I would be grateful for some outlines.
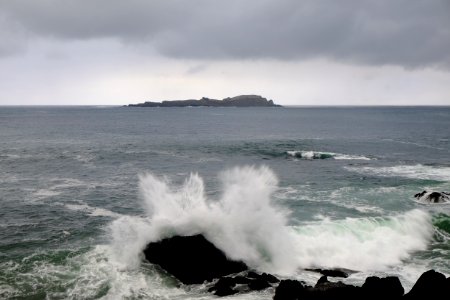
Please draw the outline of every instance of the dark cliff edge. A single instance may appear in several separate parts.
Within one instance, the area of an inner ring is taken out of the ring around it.
[[[212,99],[204,97],[199,100],[192,99],[190,100],[179,100],[156,102],[147,102],[135,104],[130,104],[125,107],[281,107],[281,105],[274,104],[273,100],[269,100],[263,97],[256,95],[240,95],[240,96],[224,98],[223,100]]]

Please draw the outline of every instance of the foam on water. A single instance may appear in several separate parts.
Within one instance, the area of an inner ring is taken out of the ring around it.
[[[175,298],[187,294],[184,290],[176,287],[174,283],[160,275],[156,270],[149,265],[145,269],[121,269],[120,265],[113,258],[111,245],[99,245],[85,252],[79,253],[68,251],[38,253],[23,259],[21,264],[13,263],[4,263],[0,265],[4,277],[14,279],[12,284],[0,286],[0,297],[12,298],[25,292],[29,295],[41,295],[36,298],[80,299],[136,299],[149,298],[156,299],[163,297]]]
[[[417,209],[396,216],[372,218],[348,218],[344,220],[333,221],[325,219],[321,221],[295,227],[294,229],[297,234],[295,238],[297,246],[297,262],[302,267],[315,266],[331,268],[340,267],[363,271],[376,270],[383,270],[390,266],[399,264],[405,259],[409,258],[412,253],[416,251],[425,250],[434,233],[429,214]]]
[[[402,177],[414,179],[434,180],[441,181],[450,181],[450,167],[424,166],[426,165],[417,164],[419,165],[404,165],[388,167],[345,167],[345,169],[363,174],[367,174],[371,175],[387,177]]]
[[[286,151],[286,153],[290,156],[297,158],[310,160],[313,159],[327,159],[331,158],[337,160],[370,160],[372,159],[364,156],[354,155],[343,154],[330,152],[324,152],[312,151],[308,150],[310,151]]]
[[[272,202],[272,195],[277,189],[277,179],[274,173],[266,167],[242,167],[223,172],[220,177],[222,181],[223,193],[218,199],[206,199],[203,181],[197,174],[191,174],[181,187],[172,187],[169,181],[151,174],[141,175],[140,184],[141,194],[144,206],[149,218],[123,217],[113,222],[110,228],[117,260],[121,260],[124,267],[135,267],[139,265],[142,250],[148,242],[175,235],[190,235],[202,233],[231,258],[245,261],[248,265],[256,269],[284,275],[292,275],[299,269],[313,266],[328,267],[343,267],[359,270],[379,270],[400,263],[414,252],[425,249],[433,235],[433,228],[429,214],[420,210],[415,210],[389,217],[369,218],[350,218],[332,221],[326,218],[317,222],[296,226],[288,226],[288,213]]]
[[[66,204],[64,205],[67,209],[75,211],[79,211],[84,212],[91,216],[103,216],[114,217],[118,217],[122,216],[121,214],[113,212],[104,208],[90,206],[84,203],[80,203],[82,204]]]

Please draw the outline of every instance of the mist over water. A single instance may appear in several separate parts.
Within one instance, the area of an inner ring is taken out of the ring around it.
[[[345,280],[360,285],[368,275],[398,276],[407,291],[423,271],[432,268],[449,276],[450,208],[448,203],[436,205],[418,202],[413,195],[424,190],[450,191],[449,173],[450,149],[448,133],[439,129],[450,127],[450,110],[445,108],[339,108],[236,109],[230,108],[167,109],[132,110],[125,108],[74,108],[1,108],[0,153],[0,298],[26,297],[79,299],[162,298],[176,299],[213,298],[203,285],[189,287],[179,286],[174,279],[142,259],[142,249],[150,242],[176,235],[203,234],[230,258],[244,261],[255,270],[274,273],[283,278],[294,278],[314,284],[319,275],[303,270],[312,267],[343,267],[358,271]],[[271,299],[272,291],[234,296],[243,299]]]

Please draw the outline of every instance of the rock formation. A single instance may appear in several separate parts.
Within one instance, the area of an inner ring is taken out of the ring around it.
[[[246,265],[242,262],[229,260],[222,251],[218,249],[201,235],[185,236],[177,236],[157,242],[148,244],[144,252],[145,258],[150,262],[158,265],[162,268],[185,284],[192,284],[201,283],[225,276],[231,274],[241,272],[248,269]]]
[[[136,104],[131,104],[127,107],[189,107],[187,106],[196,107],[202,106],[211,107],[280,107],[280,105],[274,104],[273,100],[269,100],[260,96],[256,95],[241,95],[234,97],[230,98],[230,97],[222,99],[223,100],[212,99],[204,97],[199,100],[192,99],[188,100],[179,100],[156,102],[152,102],[150,101],[142,103]]]
[[[432,270],[423,273],[409,293],[404,296],[404,290],[397,276],[381,278],[372,276],[367,278],[361,287],[347,284],[340,281],[330,282],[327,276],[338,277],[346,277],[355,271],[343,269],[310,269],[310,271],[326,274],[319,279],[314,287],[307,285],[303,282],[292,280],[285,280],[281,281],[271,274],[249,271],[247,266],[243,262],[230,260],[222,251],[217,248],[202,235],[186,236],[185,237],[177,236],[148,244],[144,252],[146,259],[152,263],[156,264],[185,284],[198,284],[207,282],[208,291],[218,296],[225,296],[253,291],[257,291],[276,287],[274,300],[327,299],[398,299],[402,298],[415,300],[420,299],[437,298],[442,295],[450,295],[450,278],[446,278],[443,274]]]
[[[421,192],[414,195],[414,197],[418,199],[420,201],[428,203],[442,203],[449,202],[450,200],[450,194],[445,192],[435,192],[437,191],[429,192],[425,190]]]

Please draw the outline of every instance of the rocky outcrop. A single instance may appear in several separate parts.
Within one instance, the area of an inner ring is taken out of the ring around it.
[[[296,300],[305,299],[304,296],[306,293],[307,288],[311,288],[309,287],[304,285],[304,283],[296,280],[282,280],[276,289],[275,294],[273,298],[275,300]]]
[[[374,298],[379,299],[387,298],[388,299],[397,299],[403,296],[404,292],[404,288],[402,286],[398,277],[389,277],[381,278],[374,276],[366,278],[365,282],[362,287],[362,293],[365,295],[370,295]]]
[[[405,299],[428,299],[439,298],[443,295],[449,295],[450,291],[450,279],[447,278],[442,274],[433,270],[430,270],[422,274],[409,293],[405,294]]]
[[[230,260],[226,256],[222,251],[218,249],[202,235],[196,235],[192,236],[177,236],[148,244],[144,252],[145,258],[150,262],[156,264],[185,284],[195,284],[200,283],[247,270],[248,268],[243,262]]]
[[[437,191],[429,192],[425,190],[421,192],[414,195],[414,197],[418,199],[419,201],[427,203],[445,203],[450,201],[450,193],[442,192],[435,192]]]
[[[217,248],[202,235],[177,236],[148,244],[143,253],[149,262],[156,264],[185,284],[198,284],[207,282],[208,291],[218,296],[225,296],[253,291],[257,291],[276,287],[274,300],[315,299],[396,299],[402,298],[409,299],[423,299],[437,297],[441,295],[450,294],[450,278],[446,278],[443,274],[431,270],[423,273],[409,293],[405,295],[402,285],[397,277],[389,277],[381,278],[372,276],[367,278],[361,287],[346,284],[340,281],[330,282],[327,276],[338,277],[346,277],[355,271],[344,269],[308,269],[311,271],[326,274],[319,279],[314,287],[307,285],[303,282],[292,280],[281,280],[270,274],[250,271],[243,262],[230,260],[222,251]]]
[[[213,293],[218,296],[226,296],[238,293],[243,293],[253,291],[258,291],[266,289],[272,287],[274,283],[280,282],[275,276],[265,273],[260,274],[251,271],[247,273],[232,277],[223,277],[218,280],[213,286],[208,289],[209,292]]]
[[[387,277],[383,278],[373,277],[368,277],[363,285],[359,287],[345,284],[341,282],[329,282],[326,276],[322,276],[314,287],[305,285],[305,283],[293,280],[282,280],[275,291],[274,300],[327,299],[412,299],[428,299],[439,298],[450,293],[450,278],[446,278],[443,274],[431,270],[422,274],[414,286],[408,294],[404,295],[404,290],[398,278],[396,277]]]
[[[346,278],[351,274],[355,273],[357,272],[352,270],[341,268],[336,268],[332,269],[306,269],[304,270],[309,271],[319,273],[325,276],[332,277],[339,277]]]
[[[131,104],[127,107],[197,107],[201,106],[212,107],[280,107],[280,105],[274,104],[273,100],[269,100],[263,97],[256,95],[240,95],[240,96],[224,98],[223,100],[212,99],[204,97],[199,100],[192,99],[188,100],[179,100],[156,102],[147,102],[136,104]]]

